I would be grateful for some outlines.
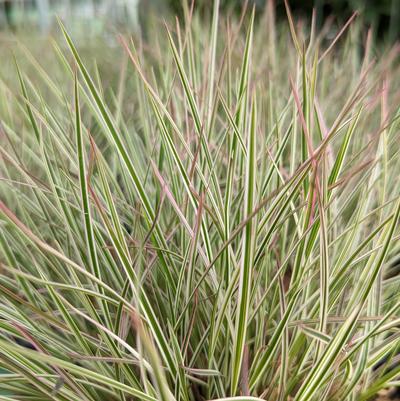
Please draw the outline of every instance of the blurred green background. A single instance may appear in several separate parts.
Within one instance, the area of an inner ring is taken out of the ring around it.
[[[110,27],[137,30],[146,22],[146,15],[155,10],[158,16],[179,15],[182,11],[182,0],[0,0],[0,29],[13,31],[36,28],[43,33],[49,33],[54,26],[54,14],[66,20],[69,25],[73,24],[76,29],[84,29],[85,33],[95,34],[101,32]],[[356,9],[360,12],[366,27],[372,27],[375,36],[390,41],[394,41],[400,38],[400,0],[288,0],[295,15],[309,18],[315,8],[317,26],[321,27],[326,18],[333,15],[339,23],[345,21]],[[246,1],[249,6],[255,5],[261,12],[265,5],[267,0],[221,0],[221,6],[227,12],[239,12]],[[212,6],[213,0],[197,0],[194,5],[203,12],[206,19]],[[278,17],[285,18],[285,10],[283,0],[274,0]]]
[[[312,15],[313,9],[316,11],[317,24],[320,28],[328,16],[333,16],[341,22],[350,17],[353,12],[357,10],[361,14],[365,24],[373,28],[377,36],[391,40],[399,39],[400,35],[400,0],[288,0],[290,7],[295,15],[308,18]],[[221,0],[222,6],[228,9],[232,9],[238,12],[246,1],[244,0]],[[272,0],[276,8],[278,17],[286,18],[285,6],[283,0]],[[254,4],[260,11],[264,8],[268,0],[250,0],[246,3],[250,5]],[[181,1],[169,0],[169,5],[174,12],[178,13],[181,8]],[[207,8],[212,3],[208,0],[196,0],[197,7]]]

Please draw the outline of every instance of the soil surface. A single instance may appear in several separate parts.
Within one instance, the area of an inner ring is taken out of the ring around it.
[[[380,391],[374,400],[375,401],[400,401],[400,388],[396,388],[398,389],[392,389],[384,390]]]

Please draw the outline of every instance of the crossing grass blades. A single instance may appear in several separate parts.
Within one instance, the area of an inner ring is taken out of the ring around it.
[[[184,20],[150,31],[147,43],[121,36],[119,50],[108,76],[93,67],[93,60],[80,53],[67,29],[60,23],[66,45],[54,44],[51,62],[45,64],[45,56],[16,57],[19,90],[3,79],[1,83],[1,184],[0,367],[6,372],[0,375],[1,400],[116,400],[179,401],[222,400],[367,401],[381,391],[399,386],[400,309],[400,279],[395,271],[399,253],[400,175],[399,48],[378,50],[370,32],[366,34],[355,15],[332,38],[329,26],[318,32],[294,21],[287,6],[288,24],[276,24],[271,1],[263,16],[248,10],[239,18],[221,16],[216,0],[209,25],[189,7],[184,8]],[[97,64],[101,66],[103,54],[98,55]]]

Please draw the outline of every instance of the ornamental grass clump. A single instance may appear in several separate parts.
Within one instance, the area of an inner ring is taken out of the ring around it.
[[[365,33],[355,15],[332,37],[333,26],[326,25],[320,32],[295,23],[288,7],[288,26],[275,23],[271,1],[263,16],[248,11],[239,18],[220,16],[217,0],[209,23],[186,6],[183,20],[150,32],[146,42],[119,36],[120,50],[113,53],[111,72],[99,72],[108,52],[105,47],[94,60],[85,56],[60,22],[67,48],[55,43],[53,56],[17,57],[15,71],[19,89],[5,80],[1,81],[0,326],[0,400],[170,401],[209,400],[370,400],[381,390],[399,386],[400,278],[395,273],[399,253],[400,175],[399,48],[378,52],[371,32]]]

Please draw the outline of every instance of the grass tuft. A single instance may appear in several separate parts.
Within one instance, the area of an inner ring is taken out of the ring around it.
[[[94,56],[79,47],[60,21],[66,46],[55,42],[51,60],[21,47],[26,56],[17,55],[14,79],[0,80],[0,175],[0,369],[0,400],[97,400],[200,401],[316,400],[343,401],[369,400],[381,390],[399,386],[400,278],[398,274],[399,257],[400,83],[398,48],[377,50],[370,33],[365,37],[356,13],[333,37],[327,25],[319,33],[295,22],[285,1],[289,24],[276,23],[271,1],[263,16],[247,11],[238,19],[221,15],[216,0],[208,24],[195,10],[185,7],[184,20],[150,32],[147,41],[120,36],[118,49],[103,50]]]

